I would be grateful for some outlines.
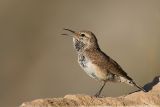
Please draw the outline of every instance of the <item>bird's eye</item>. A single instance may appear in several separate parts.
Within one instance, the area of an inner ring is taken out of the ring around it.
[[[79,35],[83,37],[86,35],[84,34]]]

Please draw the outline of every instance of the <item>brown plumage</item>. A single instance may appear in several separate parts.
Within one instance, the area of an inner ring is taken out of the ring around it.
[[[99,91],[97,92],[95,96],[98,97],[99,97],[100,94],[107,81],[116,82],[122,82],[128,84],[132,86],[135,86],[141,90],[145,91],[145,90],[136,84],[131,77],[129,77],[125,71],[120,67],[120,65],[107,55],[102,51],[101,50],[99,47],[96,36],[91,32],[89,31],[84,31],[76,32],[72,30],[68,29],[63,29],[71,32],[74,34],[73,37],[73,44],[75,49],[76,49],[78,56],[78,61],[83,70],[91,77],[98,80],[103,82],[103,84]]]

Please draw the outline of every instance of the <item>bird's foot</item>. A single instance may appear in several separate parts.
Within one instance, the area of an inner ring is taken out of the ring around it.
[[[97,98],[102,98],[104,96],[100,96],[100,93],[98,92],[93,96]]]
[[[99,96],[100,98],[100,93],[98,91],[94,96],[98,98]]]

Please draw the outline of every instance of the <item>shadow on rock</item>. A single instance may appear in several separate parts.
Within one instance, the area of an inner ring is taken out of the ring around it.
[[[154,81],[150,82],[143,86],[143,87],[147,92],[151,90],[152,90],[152,89],[156,84],[160,83],[160,76],[156,76],[153,80]]]

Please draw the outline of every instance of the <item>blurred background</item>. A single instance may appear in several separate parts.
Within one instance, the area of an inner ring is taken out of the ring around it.
[[[73,38],[59,35],[66,32],[61,29],[65,28],[69,28],[77,31],[82,30],[89,30],[95,33],[99,41],[99,44],[102,50],[119,63],[122,67],[136,82],[142,86],[153,79],[156,75],[160,75],[160,7],[160,0],[1,0],[0,3],[0,107],[15,107],[26,101],[30,101],[34,99],[43,98],[62,97],[67,94],[83,94],[94,95],[100,87],[100,83],[90,78],[79,66],[77,62],[77,56],[72,45],[72,39]],[[136,90],[136,88],[124,84],[116,83],[108,83],[102,93],[105,96],[120,96]]]

